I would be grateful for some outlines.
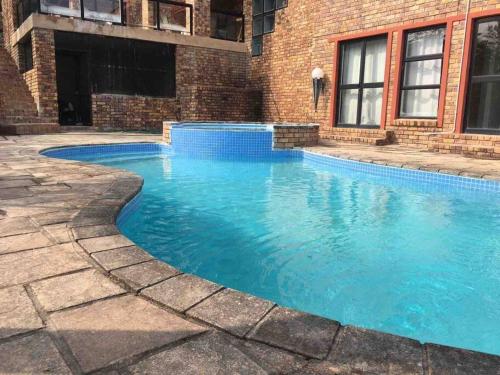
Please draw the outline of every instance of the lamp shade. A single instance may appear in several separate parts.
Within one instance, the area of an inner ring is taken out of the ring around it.
[[[315,79],[323,79],[325,75],[323,70],[321,68],[317,67],[313,69],[312,74],[312,78]]]

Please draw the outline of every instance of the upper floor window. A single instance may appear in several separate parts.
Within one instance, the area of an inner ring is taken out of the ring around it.
[[[488,133],[500,133],[500,21],[500,17],[495,17],[483,19],[475,21],[472,42],[472,48],[468,96],[466,114],[466,130],[470,131]]]
[[[253,17],[252,30],[253,28],[252,37],[252,56],[258,56],[262,54],[263,35],[274,31],[275,23],[275,10],[286,7],[288,3],[288,0],[253,0]]]
[[[405,38],[405,50],[403,60],[403,69],[399,113],[400,117],[407,118],[437,118],[441,83],[444,43],[446,28],[443,26],[435,27],[406,33]]]
[[[343,42],[340,46],[340,61],[338,93],[338,125],[343,126],[376,127],[380,126],[382,114],[382,108],[386,59],[386,53],[387,37],[377,37]]]

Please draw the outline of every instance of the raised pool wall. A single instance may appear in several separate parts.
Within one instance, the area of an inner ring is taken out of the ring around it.
[[[319,124],[298,124],[286,123],[282,124],[276,123],[272,124],[254,123],[250,124],[234,123],[223,123],[223,125],[231,125],[242,127],[247,126],[249,127],[257,125],[268,126],[268,131],[272,132],[272,149],[291,149],[299,147],[307,147],[316,146],[319,141]],[[176,125],[203,125],[218,125],[221,123],[199,122],[190,122],[186,123],[182,122],[177,122],[165,121],[163,124],[163,134],[162,141],[170,145],[172,142],[172,127]],[[230,126],[228,126],[228,131],[231,131]]]

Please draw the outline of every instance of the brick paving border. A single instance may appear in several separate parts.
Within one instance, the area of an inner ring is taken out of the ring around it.
[[[63,145],[157,141],[159,137],[125,134],[74,134],[0,138],[0,373],[60,373],[243,374],[500,374],[500,357],[430,344],[421,344],[415,340],[339,324],[334,321],[280,307],[271,302],[230,289],[182,272],[152,257],[120,234],[115,226],[115,220],[120,210],[142,187],[142,179],[130,172],[92,164],[47,158],[38,154],[41,149]],[[483,164],[465,160],[466,166],[476,165],[482,170]],[[439,160],[427,153],[427,160]],[[495,175],[481,172],[482,177]]]

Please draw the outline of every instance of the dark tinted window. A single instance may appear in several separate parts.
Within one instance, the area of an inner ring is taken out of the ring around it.
[[[90,69],[90,77],[92,93],[100,93],[170,97],[175,97],[175,46],[171,45],[118,38],[102,37],[60,32],[56,32],[56,49],[86,52]]]
[[[500,95],[500,17],[495,17],[477,21],[474,26],[473,43],[471,58],[472,63],[471,66],[467,108],[466,117],[466,130],[477,132],[500,133]]]

